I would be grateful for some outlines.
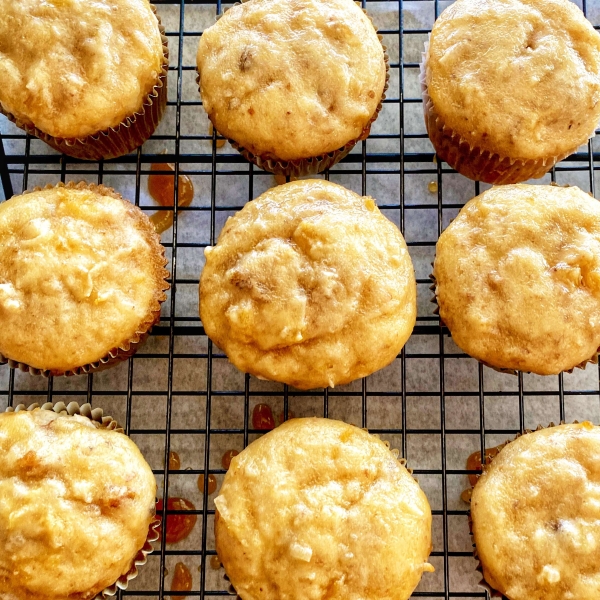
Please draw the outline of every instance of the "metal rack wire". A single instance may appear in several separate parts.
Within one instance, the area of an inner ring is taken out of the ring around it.
[[[419,132],[411,126],[422,102],[413,84],[419,68],[414,49],[423,45],[432,23],[449,2],[434,0],[396,0],[362,3],[368,9],[382,7],[396,22],[379,30],[388,46],[398,48],[391,61],[392,82],[384,108],[389,117],[385,129],[375,127],[371,136],[325,177],[344,177],[365,195],[374,181],[384,180],[391,193],[377,197],[378,204],[405,234],[417,271],[420,302],[418,322],[411,340],[383,378],[372,377],[342,389],[302,392],[283,386],[266,386],[245,375],[233,387],[220,375],[227,366],[226,358],[206,337],[196,311],[178,309],[178,297],[198,285],[198,278],[180,274],[181,256],[193,256],[200,270],[203,248],[215,242],[223,218],[257,196],[269,175],[251,166],[229,147],[217,151],[217,137],[205,130],[186,133],[184,123],[190,110],[201,111],[199,97],[186,90],[195,74],[194,50],[201,32],[195,25],[194,11],[218,15],[224,10],[220,0],[157,0],[158,12],[171,11],[166,27],[171,49],[169,110],[172,116],[170,129],[157,132],[152,141],[169,147],[167,154],[159,154],[151,143],[121,160],[87,164],[56,154],[45,154],[43,144],[8,126],[0,136],[0,178],[6,199],[42,181],[81,179],[114,185],[127,178],[132,201],[149,211],[158,207],[144,204],[143,183],[152,163],[174,163],[177,207],[179,173],[198,178],[209,191],[205,202],[175,211],[173,229],[162,241],[169,251],[172,289],[160,322],[151,335],[156,343],[131,358],[121,370],[121,378],[103,380],[99,373],[82,378],[75,384],[24,377],[4,366],[0,378],[0,405],[73,399],[104,407],[113,405],[126,430],[147,452],[161,454],[153,463],[162,497],[172,496],[178,479],[205,474],[195,538],[183,547],[162,544],[146,568],[148,573],[119,595],[144,597],[228,595],[226,582],[210,570],[210,557],[215,555],[212,527],[214,507],[208,493],[208,473],[222,478],[224,471],[214,457],[223,436],[236,436],[244,447],[261,432],[251,429],[252,405],[265,399],[280,407],[286,419],[290,412],[349,418],[396,443],[429,496],[434,514],[434,561],[438,575],[423,582],[414,595],[429,598],[487,597],[487,592],[478,587],[466,521],[469,508],[456,495],[466,485],[465,446],[481,451],[537,423],[548,414],[556,421],[600,417],[598,369],[590,365],[584,378],[562,375],[548,384],[526,375],[498,376],[458,351],[427,304],[429,280],[426,269],[433,256],[436,238],[468,197],[456,197],[457,175],[445,165],[436,163],[423,126]],[[594,194],[597,155],[590,140],[588,147],[557,166],[548,179],[578,183]],[[172,593],[168,565],[183,559],[195,567],[192,591]],[[172,471],[165,467],[172,447],[190,442],[190,468]],[[187,213],[197,213],[205,224],[205,233],[181,235],[181,221]],[[219,191],[234,179],[246,188],[245,198],[233,203],[225,202]],[[430,22],[423,28],[405,23],[411,8],[430,10]],[[435,194],[415,202],[411,196],[415,182],[434,184]],[[159,425],[136,418],[141,404],[144,410],[160,414]],[[236,406],[238,417],[236,423],[215,416]],[[472,197],[481,191],[479,184],[460,182]],[[151,385],[153,364],[165,375]],[[186,372],[188,384],[181,386],[177,374]],[[433,233],[425,229],[428,214]],[[587,14],[589,0],[580,5]],[[177,408],[183,398],[185,410]]]

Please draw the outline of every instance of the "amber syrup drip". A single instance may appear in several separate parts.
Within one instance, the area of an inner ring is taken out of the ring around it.
[[[174,451],[170,451],[169,456],[169,470],[180,470],[181,466],[181,463],[180,458],[178,453]]]
[[[179,561],[175,566],[173,578],[171,586],[171,590],[174,591],[189,592],[192,588],[192,576],[190,571],[186,565]],[[171,595],[172,600],[185,600],[186,595]]]
[[[240,453],[238,451],[234,449],[230,449],[225,452],[222,457],[221,462],[223,469],[228,470],[230,466],[232,459]]]
[[[175,169],[174,165],[169,163],[153,163],[151,166],[151,173],[148,179],[148,189],[151,196],[161,207],[174,207],[175,190],[174,185],[175,179],[174,175]],[[179,175],[179,191],[178,208],[189,206],[193,200],[194,194],[194,188],[191,179],[185,175]],[[154,225],[156,231],[159,235],[173,226],[173,211],[166,211],[156,211],[150,218]]]
[[[482,470],[481,451],[476,451],[469,456],[467,460],[466,467],[467,470],[478,471]],[[492,447],[494,448],[485,449],[486,465],[500,452],[500,447]],[[470,485],[474,487],[477,482],[479,475],[477,474],[469,474],[468,476]]]
[[[216,491],[217,487],[217,482],[216,478],[214,474],[209,474],[208,479],[208,495],[212,494]],[[197,483],[199,491],[203,494],[204,492],[205,478],[204,474],[200,474]]]
[[[266,404],[258,404],[253,408],[252,419],[252,425],[254,430],[271,430],[275,428],[275,422],[272,410],[270,406]]]
[[[165,539],[167,543],[177,543],[185,539],[189,536],[195,525],[197,520],[197,515],[193,514],[188,515],[184,514],[178,514],[174,515],[167,515],[167,520]],[[176,497],[167,499],[167,510],[181,510],[190,511],[195,510],[195,506],[189,501],[183,498]],[[156,508],[156,513],[160,520],[162,518],[163,502],[161,498],[157,503]]]

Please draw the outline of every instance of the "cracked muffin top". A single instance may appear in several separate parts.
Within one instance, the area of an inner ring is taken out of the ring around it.
[[[435,110],[446,127],[474,147],[514,159],[535,160],[562,156],[575,150],[592,135],[600,119],[600,35],[571,0],[457,0],[442,13],[433,27],[426,58],[426,85]]]
[[[371,21],[352,0],[249,0],[228,10],[200,39],[197,58],[203,104],[213,124],[219,132],[257,155],[285,160],[309,158],[336,150],[360,136],[372,118],[382,98],[386,75],[383,49]]]
[[[416,285],[413,267],[405,242],[398,228],[380,213],[372,198],[361,196],[336,184],[321,180],[303,180],[276,187],[249,203],[226,223],[215,246],[205,249],[206,262],[200,281],[200,314],[206,333],[240,370],[268,379],[287,383],[303,389],[340,385],[370,374],[393,361],[412,332],[416,317]]]
[[[234,587],[243,600],[277,600],[284,598],[299,600],[360,598],[366,600],[407,600],[425,571],[434,571],[427,561],[431,548],[431,512],[427,499],[417,483],[386,443],[365,431],[340,421],[317,418],[291,419],[257,440],[233,459],[215,503],[217,510],[215,530],[217,552]]]
[[[468,202],[440,237],[437,244],[434,271],[440,316],[449,329],[456,344],[473,357],[496,368],[526,371],[548,376],[569,370],[594,357],[600,345],[600,202],[578,188],[536,185],[507,185],[492,188]]]
[[[591,600],[597,598],[600,585],[600,566],[597,559],[600,540],[600,428],[585,422],[543,429],[521,436],[503,448],[486,468],[474,488],[471,501],[474,539],[485,578],[492,587],[512,600]]]

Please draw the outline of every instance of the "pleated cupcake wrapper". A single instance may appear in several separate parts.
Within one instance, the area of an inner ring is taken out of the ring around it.
[[[92,408],[89,402],[80,406],[77,402],[70,402],[67,406],[63,401],[55,404],[48,402],[41,406],[37,403],[27,406],[21,404],[15,407],[8,407],[4,412],[13,412],[43,410],[53,411],[58,414],[71,416],[78,415],[90,419],[97,428],[102,428],[120,433],[124,433],[123,429],[112,416],[105,416],[101,408]],[[138,567],[146,564],[148,555],[154,551],[152,543],[159,540],[160,519],[155,516],[150,524],[146,540],[143,546],[135,556],[128,571],[119,577],[117,581],[97,594],[93,600],[102,600],[116,595],[117,591],[126,589],[130,581],[138,576]]]
[[[477,562],[476,571],[481,574],[481,579],[478,585],[487,591],[491,597],[500,598],[504,600],[511,600],[503,594],[491,586],[484,578],[483,566],[479,557],[475,543],[473,531],[473,523],[470,509],[468,515],[469,528],[473,549],[473,555]],[[553,421],[547,426],[538,425],[537,429],[525,429],[523,433],[517,433],[515,437],[506,441],[495,447],[499,450],[498,454],[507,446],[518,438],[538,431],[555,427],[566,423],[562,420],[557,426]],[[483,471],[495,460],[495,455],[482,467]],[[580,422],[576,420],[572,424],[577,424]],[[472,491],[475,486],[468,488]],[[478,474],[477,482],[480,476]]]
[[[93,373],[109,368],[122,361],[127,359],[135,354],[148,337],[153,326],[160,321],[161,305],[166,299],[166,291],[171,287],[166,280],[171,274],[164,268],[162,274],[164,282],[160,290],[161,294],[147,317],[139,326],[134,335],[117,346],[109,350],[107,354],[97,361],[85,364],[69,370],[62,370],[52,369],[44,370],[10,358],[0,353],[0,364],[7,364],[11,367],[35,375],[40,375],[45,377],[56,376],[68,376]],[[39,187],[23,192],[23,195],[45,189],[52,189],[56,187],[63,187],[69,189],[88,189],[94,192],[99,193],[123,200],[122,196],[113,189],[104,185],[92,184],[85,182],[69,182],[68,184],[60,183],[56,185],[48,184],[43,188]],[[159,244],[162,251],[165,266],[168,262],[164,254],[165,250],[163,246]]]
[[[443,119],[436,110],[429,94],[426,80],[427,60],[429,41],[426,41],[420,68],[420,82],[422,94],[425,123],[429,137],[439,158],[446,162],[454,169],[463,175],[473,180],[493,184],[513,184],[542,177],[558,162],[569,156],[577,150],[578,146],[562,154],[535,160],[516,159],[486,150],[477,146],[466,140],[445,124]],[[588,138],[594,138],[595,131]]]
[[[384,439],[384,444],[389,448],[391,452],[401,465],[406,468],[406,469],[416,482],[418,483],[418,479],[414,475],[412,469],[407,466],[407,462],[405,458],[399,458],[400,453],[398,449],[392,449],[389,443]],[[228,583],[228,587],[227,591],[231,596],[236,596],[236,600],[242,600],[242,598],[238,595],[227,574],[225,573],[222,578]],[[380,434],[372,434],[374,438],[380,439]],[[368,428],[363,428],[361,429],[368,433]]]
[[[441,325],[446,326],[451,333],[450,328],[445,323],[440,315],[439,308],[439,304],[437,298],[437,282],[435,277],[432,272],[429,276],[429,278],[433,283],[428,287],[432,292],[432,297],[429,301],[435,305],[434,314],[439,317]],[[588,364],[598,364],[600,349],[599,347],[594,355],[569,369],[561,372],[571,374],[576,369],[580,369],[584,370]],[[519,371],[513,369],[497,367],[479,359],[474,359],[483,365],[504,374],[518,375]],[[523,371],[523,373],[530,373],[529,371]]]
[[[154,6],[150,6],[158,21],[161,38],[163,53],[162,65],[158,80],[138,111],[127,117],[118,125],[82,138],[62,138],[52,136],[40,130],[33,124],[23,122],[16,116],[4,109],[0,102],[0,112],[28,134],[39,138],[58,151],[75,158],[92,161],[115,158],[128,154],[143,144],[155,131],[165,111],[167,100],[167,78],[169,62],[168,43],[164,28]]]
[[[107,355],[97,361],[80,366],[73,369],[64,371],[58,370],[43,370],[9,358],[0,353],[0,365],[4,364],[8,364],[10,368],[18,369],[23,372],[26,372],[32,375],[47,377],[56,376],[68,376],[88,374],[104,370],[110,368],[134,355],[142,344],[145,342],[149,334],[149,331],[139,336],[138,341],[133,341],[129,342],[129,349],[125,350],[119,347],[110,350]],[[154,322],[149,325],[149,330],[160,320],[160,312]]]
[[[386,92],[389,87],[389,56],[381,35],[377,34],[383,49],[386,73],[384,86],[380,101],[371,118],[358,137],[349,141],[339,149],[313,157],[293,160],[285,160],[269,155],[256,155],[234,140],[227,138],[228,142],[247,160],[262,169],[273,174],[297,178],[309,175],[315,175],[330,168],[347,156],[357,143],[364,140],[369,136],[371,128],[383,107],[383,102],[386,97]],[[197,70],[196,82],[200,92],[200,74]],[[362,9],[364,13],[369,19],[375,28],[372,19],[366,10]],[[214,129],[218,132],[216,125],[209,116]],[[249,0],[242,0],[232,6],[236,6]],[[220,15],[216,18],[219,19],[224,15]]]

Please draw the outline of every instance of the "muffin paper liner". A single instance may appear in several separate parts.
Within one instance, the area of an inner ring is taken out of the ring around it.
[[[134,355],[147,338],[153,326],[160,321],[161,305],[166,299],[166,291],[171,287],[166,280],[171,275],[167,270],[162,269],[163,283],[160,289],[160,294],[145,319],[141,322],[133,336],[108,351],[106,355],[97,361],[79,366],[69,370],[50,369],[46,370],[34,367],[6,356],[0,353],[0,365],[7,364],[11,367],[35,375],[41,375],[45,377],[56,376],[68,376],[91,373],[109,368],[122,361]],[[48,184],[43,188],[39,187],[23,192],[23,195],[29,193],[57,187],[64,187],[68,189],[86,189],[126,201],[114,189],[101,185],[94,184],[69,182],[68,184],[60,183],[56,185]],[[163,245],[159,244],[163,258],[163,266],[168,263]]]
[[[262,169],[273,174],[298,178],[307,175],[315,175],[330,168],[347,156],[357,143],[364,140],[369,136],[371,128],[383,107],[383,102],[386,97],[386,92],[389,87],[389,56],[386,47],[383,43],[383,36],[376,34],[383,48],[386,74],[381,98],[372,116],[358,137],[349,141],[342,147],[336,150],[316,156],[302,159],[286,160],[280,159],[272,155],[256,155],[234,140],[226,138],[229,143],[247,160]],[[196,81],[200,92],[200,74],[197,69]],[[366,10],[362,9],[365,15],[373,22]],[[240,4],[249,0],[242,0],[232,6]],[[212,122],[214,130],[218,132],[216,124]]]
[[[104,416],[102,408],[92,408],[89,402],[80,406],[77,402],[70,402],[67,406],[63,401],[55,404],[49,402],[40,406],[37,402],[27,407],[23,403],[15,407],[8,407],[4,412],[13,412],[43,410],[53,411],[58,414],[73,416],[77,415],[88,418],[92,421],[97,428],[102,428],[124,434],[123,428],[110,416]],[[160,519],[155,516],[150,524],[146,540],[143,546],[134,557],[128,571],[119,577],[117,581],[97,594],[92,600],[103,600],[109,597],[115,596],[118,590],[125,590],[128,586],[129,582],[138,575],[138,567],[146,564],[148,555],[154,551],[152,543],[159,540]]]
[[[143,144],[155,131],[165,111],[167,100],[167,78],[169,62],[168,43],[164,28],[154,6],[150,4],[152,10],[157,19],[161,38],[163,53],[162,64],[158,79],[138,111],[127,117],[118,125],[82,138],[61,138],[52,136],[40,130],[33,124],[23,122],[16,116],[7,111],[0,105],[0,112],[28,134],[39,138],[58,151],[75,158],[92,161],[115,158],[128,154]]]
[[[439,313],[439,304],[437,298],[437,282],[435,277],[433,273],[428,276],[432,283],[429,288],[432,292],[433,296],[430,301],[435,305],[434,314],[438,316],[440,320],[440,325],[446,326],[451,333],[450,328],[445,323]],[[571,374],[576,369],[580,369],[584,370],[588,364],[598,364],[600,349],[599,347],[595,353],[591,358],[587,359],[567,370],[561,372]],[[497,367],[486,362],[472,357],[473,358],[483,365],[504,374],[518,375],[519,371],[513,369]],[[524,373],[531,373],[528,371],[521,371]],[[553,375],[543,375],[546,376],[555,376]]]
[[[494,588],[485,580],[482,563],[479,557],[475,543],[473,531],[473,522],[470,508],[468,515],[469,530],[473,547],[473,555],[477,562],[476,571],[480,573],[481,579],[478,585],[487,591],[491,597],[500,598],[504,600],[511,600]],[[562,420],[557,426],[553,421],[547,426],[538,425],[536,429],[526,429],[521,433],[517,433],[515,437],[506,441],[495,447],[499,451],[498,454],[508,445],[520,437],[531,433],[565,424]],[[485,471],[485,468],[492,463],[496,456],[494,456],[482,466],[482,472]],[[469,490],[473,490],[475,486],[470,486]],[[580,422],[576,420],[572,424],[577,424]],[[480,475],[477,475],[478,482]]]
[[[398,449],[391,448],[389,442],[383,439],[384,444],[388,447],[393,455],[403,467],[407,468],[406,469],[416,482],[419,483],[418,478],[414,476],[412,469],[407,466],[407,462],[405,458],[399,458],[400,453]],[[223,579],[227,582],[228,586],[227,593],[233,596],[236,596],[236,600],[242,600],[242,598],[238,595],[227,574],[224,572]],[[370,434],[379,439],[380,439],[380,434]],[[368,428],[362,428],[362,429],[368,433]],[[224,566],[221,562],[221,567],[224,568]],[[216,512],[218,513],[218,509]]]
[[[516,159],[486,150],[472,144],[445,124],[443,119],[436,110],[429,95],[426,80],[427,60],[429,40],[425,44],[425,50],[422,54],[422,62],[420,66],[420,82],[422,94],[425,123],[429,137],[439,158],[446,162],[449,166],[470,179],[491,184],[513,184],[542,177],[558,162],[569,156],[577,150],[577,146],[559,155],[551,156],[536,160]],[[595,131],[590,134],[589,139],[594,137]]]

